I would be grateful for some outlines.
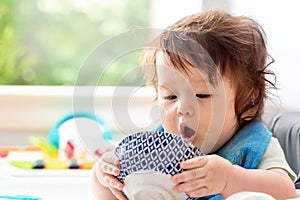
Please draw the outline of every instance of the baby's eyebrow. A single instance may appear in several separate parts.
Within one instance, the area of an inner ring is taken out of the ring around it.
[[[159,87],[163,89],[166,89],[171,90],[171,89],[163,84],[158,84],[158,88]]]
[[[165,85],[167,84],[162,83],[158,83],[157,86],[160,87],[168,89],[171,89],[167,86]]]

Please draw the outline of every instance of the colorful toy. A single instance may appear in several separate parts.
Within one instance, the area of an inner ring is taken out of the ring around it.
[[[89,113],[82,112],[80,113],[72,113],[62,118],[53,129],[51,129],[48,135],[48,139],[50,143],[58,149],[60,159],[77,159],[83,155],[87,156],[86,152],[93,156],[97,156],[98,153],[103,151],[103,149],[107,149],[107,145],[100,143],[102,141],[108,141],[113,139],[112,133],[104,121],[99,117],[93,114]],[[113,146],[110,146],[109,150],[113,150]]]
[[[41,137],[33,136],[29,138],[29,142],[34,146],[36,151],[29,151],[26,149],[18,153],[15,151],[7,152],[8,158],[8,162],[13,166],[24,169],[50,169],[54,170],[59,169],[91,169],[97,157],[106,151],[114,151],[114,146],[108,141],[112,139],[112,134],[105,122],[97,116],[89,113],[72,113],[62,118],[48,133],[48,139]]]

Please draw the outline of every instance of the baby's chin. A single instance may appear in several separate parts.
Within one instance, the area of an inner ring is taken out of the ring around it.
[[[202,143],[198,145],[196,141],[195,144],[196,145],[206,154],[210,154],[215,152],[223,145],[217,144],[208,144],[204,142],[206,141],[202,142],[200,142]]]

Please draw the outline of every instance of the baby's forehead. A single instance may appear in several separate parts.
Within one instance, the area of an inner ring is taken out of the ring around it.
[[[169,60],[168,56],[160,52],[157,56],[156,62],[155,67],[156,65],[156,71],[158,79],[162,77],[169,77],[170,79],[181,80],[179,79],[191,80],[199,82],[206,82],[210,84],[213,84],[211,80],[211,78],[207,72],[207,70],[203,70],[203,66],[192,66],[191,64],[187,63],[180,64],[178,63],[173,63]],[[214,77],[215,81],[222,80],[221,76],[217,76],[219,77]]]
[[[191,67],[190,71],[186,74],[179,71],[171,67],[161,66],[157,66],[157,78],[156,87],[160,88],[161,89],[166,88],[172,91],[187,91],[185,92],[191,91],[192,93],[197,92],[213,91],[216,92],[219,84],[217,85],[213,85],[209,80],[208,76],[202,73],[200,73],[198,69]],[[217,82],[222,84],[222,80],[221,80]]]
[[[199,59],[198,60],[197,62],[192,61],[190,57],[184,57],[187,55],[170,55],[167,53],[162,51],[158,51],[156,55],[155,64],[156,68],[160,67],[161,68],[166,68],[163,70],[168,71],[174,71],[171,73],[175,74],[178,73],[182,76],[189,79],[190,78],[192,79],[199,78],[200,75],[202,79],[207,81],[211,83],[209,84],[216,85],[219,79],[220,81],[222,78],[219,72],[219,68],[214,62],[211,58],[203,59],[202,55],[198,55],[193,58],[195,60]]]

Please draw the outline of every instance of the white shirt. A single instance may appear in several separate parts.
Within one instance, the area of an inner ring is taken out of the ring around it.
[[[295,181],[297,177],[295,173],[290,167],[286,160],[283,150],[280,145],[279,141],[276,138],[272,137],[270,142],[266,149],[266,150],[261,159],[257,168],[258,169],[264,169],[277,168],[281,168],[287,171],[290,177],[293,181]]]

